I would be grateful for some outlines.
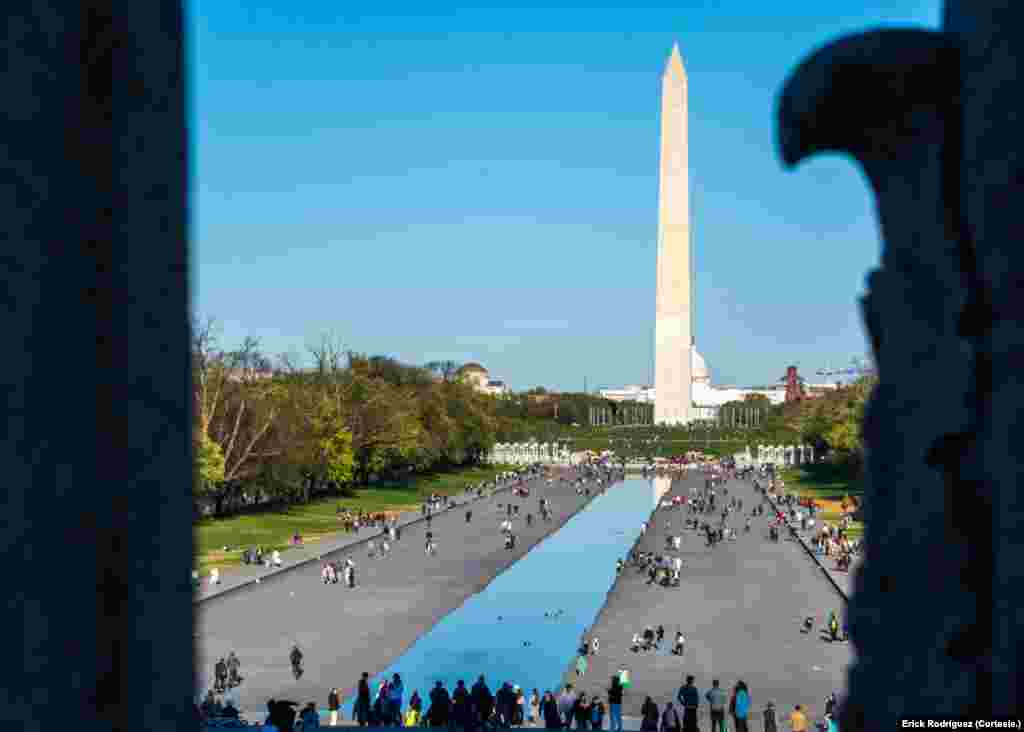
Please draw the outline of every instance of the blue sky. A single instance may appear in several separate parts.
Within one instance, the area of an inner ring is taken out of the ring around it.
[[[843,157],[821,156],[791,172],[782,170],[774,143],[775,98],[786,76],[807,53],[840,35],[880,26],[938,26],[939,2],[832,0],[828,2],[678,2],[618,7],[517,3],[517,8],[418,3],[391,4],[385,15],[379,3],[276,0],[194,0],[189,4],[192,149],[193,301],[197,313],[219,319],[227,345],[255,335],[267,352],[300,355],[325,332],[333,332],[348,348],[417,363],[446,358],[479,361],[518,390],[538,385],[567,391],[650,381],[654,316],[660,75],[674,40],[680,45],[689,80],[691,177],[695,191],[696,340],[717,384],[760,384],[779,379],[791,363],[806,376],[868,352],[857,304],[867,271],[878,264],[880,245],[873,205],[860,170]]]

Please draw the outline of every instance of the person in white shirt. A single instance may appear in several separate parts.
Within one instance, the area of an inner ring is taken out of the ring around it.
[[[272,554],[272,564],[277,567],[282,566],[282,562],[281,555],[279,550],[274,550]]]

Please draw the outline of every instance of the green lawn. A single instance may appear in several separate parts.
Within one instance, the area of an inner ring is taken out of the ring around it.
[[[861,479],[852,477],[848,469],[843,466],[829,463],[815,463],[782,470],[780,474],[786,485],[787,492],[794,492],[800,495],[818,499],[839,501],[845,496],[861,498],[863,491],[863,485]]]
[[[283,511],[262,513],[217,519],[203,519],[194,525],[194,564],[201,574],[215,566],[221,568],[239,564],[242,549],[259,545],[267,551],[288,549],[288,541],[297,531],[308,544],[340,529],[336,514],[337,506],[372,512],[418,509],[424,497],[432,493],[447,495],[460,493],[469,485],[493,478],[496,473],[512,468],[508,466],[485,466],[464,469],[453,472],[419,476],[404,484],[375,484],[371,487],[358,489],[356,497],[322,499],[309,504],[293,506]],[[224,546],[232,547],[232,551],[222,552]]]
[[[858,478],[854,478],[845,466],[828,463],[815,463],[782,470],[780,474],[785,484],[785,492],[792,492],[798,495],[824,501],[841,501],[845,496],[856,497],[859,501],[863,494],[863,482]],[[842,517],[838,510],[824,510],[818,514],[823,521],[836,522]],[[848,530],[848,537],[859,538],[863,532],[863,524],[859,521],[853,521]]]

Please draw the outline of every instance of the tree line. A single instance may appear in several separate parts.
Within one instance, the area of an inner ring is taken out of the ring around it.
[[[216,503],[215,513],[244,495],[273,501],[307,502],[319,494],[350,491],[378,476],[391,478],[479,464],[495,443],[522,440],[544,429],[543,421],[527,411],[512,407],[512,401],[480,393],[459,377],[459,364],[449,360],[411,366],[385,356],[370,356],[345,349],[329,335],[308,349],[312,367],[299,368],[293,356],[268,357],[255,338],[246,338],[237,349],[220,349],[218,324],[212,320],[194,322],[191,353],[195,406],[193,495]]]

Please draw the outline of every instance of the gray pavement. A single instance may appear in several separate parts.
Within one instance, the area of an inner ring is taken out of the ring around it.
[[[362,527],[359,531],[348,534],[339,532],[301,546],[282,551],[282,568],[272,568],[243,564],[221,572],[219,584],[210,584],[209,573],[201,578],[201,586],[194,594],[194,601],[198,603],[248,585],[291,570],[311,562],[316,562],[320,557],[363,544],[380,536],[382,529],[375,527]],[[460,508],[464,511],[471,508],[471,504],[494,495],[500,495],[510,491],[515,484],[485,492],[484,498],[477,498],[475,493],[465,492],[453,497],[457,504],[456,511]],[[399,513],[398,524],[404,529],[426,519],[418,510]],[[341,504],[345,499],[338,499]]]
[[[810,541],[813,535],[813,530],[804,530],[796,527],[791,529],[805,550],[820,569],[835,585],[837,590],[843,595],[844,599],[848,601],[853,594],[857,572],[863,561],[863,555],[856,556],[851,563],[849,571],[845,572],[838,570],[834,561],[822,554],[818,554],[813,548]],[[778,505],[775,500],[775,496],[767,494],[767,502],[772,506],[774,510],[778,510]]]
[[[435,514],[431,527],[439,549],[436,556],[424,555],[424,522],[405,528],[389,559],[370,560],[362,544],[334,553],[332,560],[351,555],[357,566],[358,587],[352,591],[342,585],[322,585],[319,564],[316,560],[212,598],[196,605],[196,658],[200,685],[212,675],[213,663],[233,649],[239,656],[244,681],[239,690],[240,709],[253,713],[263,709],[268,698],[314,701],[324,706],[329,689],[336,686],[346,693],[354,687],[361,671],[377,674],[445,616],[562,525],[591,499],[576,496],[573,486],[536,480],[529,482],[530,497],[517,500],[507,491],[474,503],[472,523],[465,523],[465,509]],[[497,507],[511,501],[520,504],[520,519],[514,522],[518,540],[516,550],[506,552],[498,527],[506,511]],[[288,655],[293,643],[298,643],[304,654],[304,675],[299,682],[292,678]],[[548,497],[555,513],[552,522],[539,521],[538,498]],[[525,513],[535,514],[532,528],[525,527]]]
[[[655,512],[651,529],[638,542],[639,550],[664,553],[665,537],[672,534],[683,536],[680,555],[684,561],[682,587],[671,589],[646,584],[647,576],[629,565],[617,579],[606,604],[585,637],[599,637],[600,653],[590,657],[586,676],[576,679],[574,658],[563,679],[589,695],[598,692],[605,700],[610,677],[623,667],[629,670],[633,687],[624,696],[623,714],[637,716],[647,694],[662,708],[669,699],[674,700],[686,674],[693,674],[702,696],[702,711],[707,714],[703,695],[716,677],[729,692],[738,679],[746,682],[751,692],[753,729],[758,729],[762,710],[769,699],[776,704],[779,727],[785,729],[784,718],[798,702],[820,716],[825,695],[844,688],[846,670],[852,661],[851,647],[845,643],[828,643],[820,637],[829,609],[842,610],[843,600],[797,541],[785,534],[778,544],[767,540],[769,516],[753,519],[751,534],[743,533],[744,516],[763,500],[746,480],[732,480],[725,487],[744,502],[743,510],[730,517],[729,525],[738,530],[738,538],[708,549],[703,535],[680,527],[690,515],[687,509],[660,509]],[[631,653],[632,634],[663,624],[666,632],[661,651]],[[703,488],[704,476],[695,474],[673,481],[670,495],[683,495],[693,484]],[[686,640],[684,657],[672,656],[668,650],[677,630],[681,630]],[[816,627],[809,636],[801,632],[800,620],[809,614],[816,617]],[[665,521],[672,521],[672,530],[666,530]]]

